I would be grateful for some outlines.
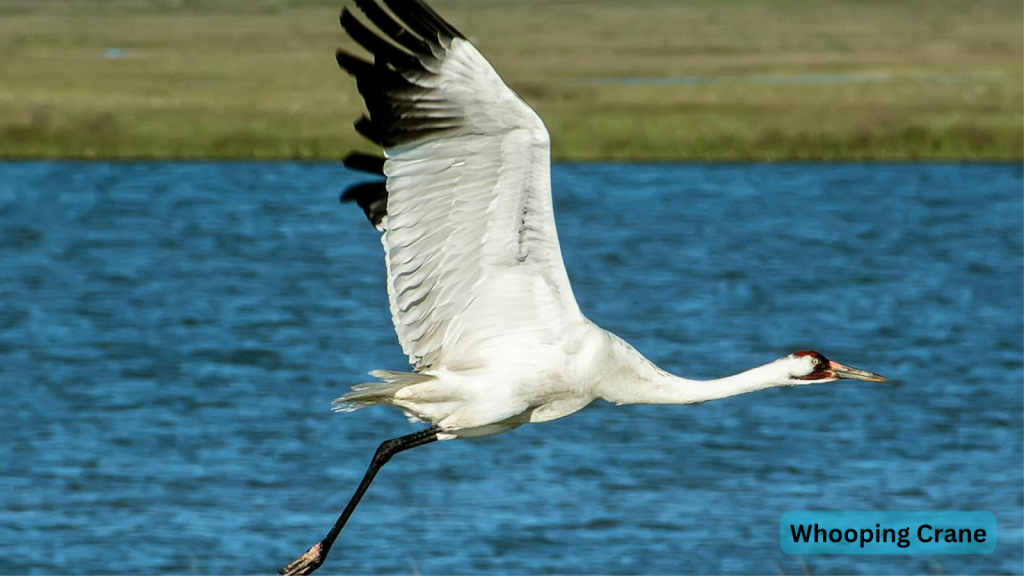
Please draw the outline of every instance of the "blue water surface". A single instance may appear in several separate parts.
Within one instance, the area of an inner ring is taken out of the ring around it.
[[[403,454],[385,468],[336,546],[322,573],[524,574],[813,573],[1021,573],[1024,556],[1024,468],[1022,170],[1016,165],[634,165],[556,165],[553,176],[560,238],[577,298],[589,318],[622,336],[664,368],[690,377],[717,378],[805,348],[890,377],[890,385],[851,382],[767,391],[695,406],[594,406],[569,418],[486,439],[438,443]],[[379,238],[355,206],[338,206],[336,193],[361,177],[335,164],[5,163],[0,172],[0,573],[267,574],[317,541],[334,521],[379,441],[415,430],[400,412],[382,407],[337,416],[329,403],[373,368],[407,368],[389,323]],[[788,556],[779,549],[779,516],[790,510],[985,510],[998,517],[998,548],[986,556]]]

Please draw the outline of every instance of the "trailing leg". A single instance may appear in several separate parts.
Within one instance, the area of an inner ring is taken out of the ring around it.
[[[426,429],[407,435],[385,441],[378,447],[364,476],[347,505],[327,535],[318,543],[310,548],[301,556],[286,566],[277,571],[286,576],[301,576],[310,574],[323,564],[332,546],[379,470],[385,464],[397,453],[436,441],[439,427],[433,426]]]

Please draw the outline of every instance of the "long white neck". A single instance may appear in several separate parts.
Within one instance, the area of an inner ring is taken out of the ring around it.
[[[774,387],[792,385],[784,366],[774,362],[727,377],[713,380],[692,380],[672,375],[654,365],[623,341],[618,342],[625,346],[616,351],[622,370],[615,370],[602,380],[597,390],[598,396],[615,404],[694,404],[738,395]]]

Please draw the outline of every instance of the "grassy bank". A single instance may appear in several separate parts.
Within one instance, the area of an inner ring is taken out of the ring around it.
[[[434,0],[439,10],[474,39],[508,82],[546,119],[558,159],[730,160],[749,159],[1021,160],[1023,154],[1022,6],[1018,0],[506,0]],[[5,0],[0,13],[0,158],[260,158],[337,159],[352,147],[367,149],[350,127],[363,108],[352,81],[334,66],[333,50],[346,42],[335,19],[342,1],[265,0]]]

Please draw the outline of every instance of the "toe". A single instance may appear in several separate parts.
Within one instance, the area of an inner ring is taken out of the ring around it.
[[[310,548],[301,556],[292,562],[277,571],[284,576],[304,576],[310,574],[320,567],[323,561],[322,554],[322,544],[318,543]]]

